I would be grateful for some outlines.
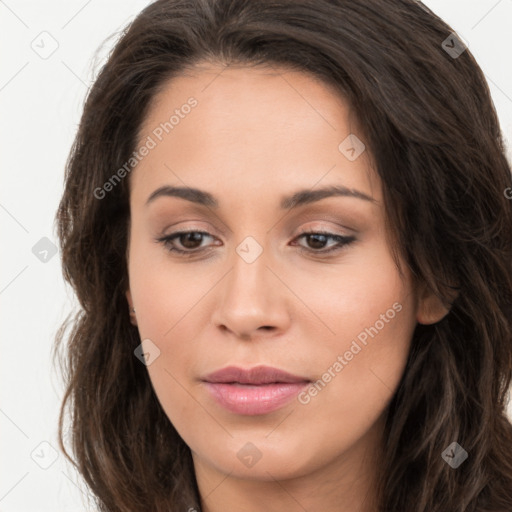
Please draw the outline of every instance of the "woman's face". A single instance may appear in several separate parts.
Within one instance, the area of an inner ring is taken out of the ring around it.
[[[169,419],[192,451],[197,472],[266,480],[298,477],[356,461],[378,439],[385,411],[403,373],[415,323],[432,323],[446,314],[427,293],[414,290],[405,265],[403,280],[393,260],[387,240],[381,185],[356,124],[349,122],[348,107],[331,88],[300,72],[210,66],[170,81],[154,102],[140,131],[141,159],[131,176],[131,210],[128,302],[134,308],[148,370],[156,395]],[[254,374],[253,384],[242,384],[244,375],[225,376],[223,383],[206,382],[210,374],[229,366],[247,369],[266,365],[296,376],[291,380],[273,372]],[[174,237],[166,243],[159,240],[180,232],[202,232]],[[171,186],[182,190],[181,196],[171,193]],[[152,196],[162,186],[170,190]],[[340,194],[328,193],[337,186]]]

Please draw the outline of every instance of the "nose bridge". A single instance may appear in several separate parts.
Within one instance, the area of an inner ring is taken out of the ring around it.
[[[230,286],[230,292],[235,294],[238,301],[251,300],[252,304],[262,304],[268,301],[269,297],[268,290],[268,277],[269,272],[267,268],[269,261],[269,255],[270,249],[264,240],[259,241],[253,236],[246,236],[235,248],[235,252],[232,256],[233,269],[229,278]]]
[[[270,244],[257,240],[255,236],[246,236],[235,248],[230,261],[231,272],[226,275],[219,302],[216,308],[216,325],[222,325],[241,336],[245,337],[255,330],[261,327],[277,327],[282,328],[285,321],[285,304],[280,304],[279,295],[282,290],[272,272],[266,267],[271,265]]]

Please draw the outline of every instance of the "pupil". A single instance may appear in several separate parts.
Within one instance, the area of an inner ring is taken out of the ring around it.
[[[187,233],[181,236],[181,240],[180,241],[184,247],[190,248],[194,248],[194,238],[196,239],[195,241],[200,243],[202,235],[201,233],[194,232],[192,233]],[[192,240],[192,246],[189,246],[187,242],[183,242],[184,238],[186,240],[188,239],[189,241]]]
[[[323,240],[319,241],[320,245],[315,245],[315,243],[312,244],[313,248],[321,249],[325,243],[325,241],[326,235],[316,234],[314,235],[310,235],[310,239],[312,239],[317,242],[319,238]]]

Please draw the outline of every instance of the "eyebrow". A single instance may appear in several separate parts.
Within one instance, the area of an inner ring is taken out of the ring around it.
[[[352,197],[374,203],[376,203],[375,199],[355,189],[350,189],[340,185],[334,185],[314,190],[308,189],[300,190],[289,196],[282,197],[280,203],[280,209],[292,209],[300,206],[318,201],[328,197],[338,196],[345,197]],[[219,201],[211,194],[196,188],[186,187],[162,186],[155,190],[149,197],[146,202],[146,207],[159,197],[177,197],[195,203],[215,209],[219,209]]]

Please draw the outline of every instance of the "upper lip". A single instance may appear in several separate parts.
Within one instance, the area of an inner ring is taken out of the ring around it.
[[[212,373],[206,376],[203,380],[212,383],[229,383],[252,384],[257,385],[259,384],[282,383],[309,382],[309,378],[293,375],[277,368],[265,366],[259,366],[248,369],[233,366],[229,366]]]

